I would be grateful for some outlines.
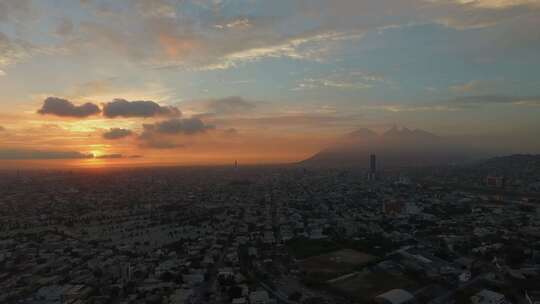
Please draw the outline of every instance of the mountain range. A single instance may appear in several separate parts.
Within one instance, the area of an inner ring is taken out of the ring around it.
[[[334,144],[326,148],[300,163],[304,165],[311,166],[354,166],[367,167],[369,163],[369,156],[373,154],[377,155],[378,164],[385,167],[420,166],[440,165],[466,161],[478,155],[478,151],[457,142],[451,138],[441,137],[429,132],[418,129],[412,130],[405,127],[399,128],[395,126],[381,134],[365,128],[359,129],[345,135]]]

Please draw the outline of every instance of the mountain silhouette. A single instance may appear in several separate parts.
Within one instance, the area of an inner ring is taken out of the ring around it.
[[[420,129],[411,130],[405,127],[400,128],[394,126],[380,135],[369,129],[360,129],[347,134],[331,146],[326,148],[300,163],[303,165],[340,167],[338,166],[354,166],[367,167],[369,163],[369,154],[376,154],[379,164],[384,167],[423,166],[449,164],[466,160],[471,156],[462,145],[457,144],[451,140]]]
[[[356,130],[347,134],[347,137],[354,138],[372,138],[378,136],[378,134],[371,130],[366,128],[363,128]]]

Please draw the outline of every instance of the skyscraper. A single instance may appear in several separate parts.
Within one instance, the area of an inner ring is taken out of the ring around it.
[[[368,180],[375,180],[377,171],[376,170],[376,156],[375,154],[371,154],[370,157],[370,168],[368,174]]]

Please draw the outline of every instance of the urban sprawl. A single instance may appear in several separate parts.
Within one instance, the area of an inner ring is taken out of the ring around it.
[[[1,172],[0,184],[0,303],[50,304],[147,303],[151,304],[204,303],[260,304],[273,303],[441,303],[540,303],[540,172],[538,167],[511,171],[512,157],[478,168],[457,167],[379,170],[373,155],[367,169],[329,169],[294,166],[234,166],[190,168],[152,168],[107,170]]]

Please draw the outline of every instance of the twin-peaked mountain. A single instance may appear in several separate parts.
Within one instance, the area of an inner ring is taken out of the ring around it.
[[[399,128],[395,126],[380,135],[369,129],[359,129],[344,136],[333,145],[317,153],[308,159],[301,162],[302,165],[323,166],[356,166],[367,167],[369,163],[369,154],[376,154],[378,163],[385,167],[418,166],[449,164],[465,160],[477,153],[466,149],[463,145],[457,143],[453,140],[435,135],[429,132],[417,129]]]

